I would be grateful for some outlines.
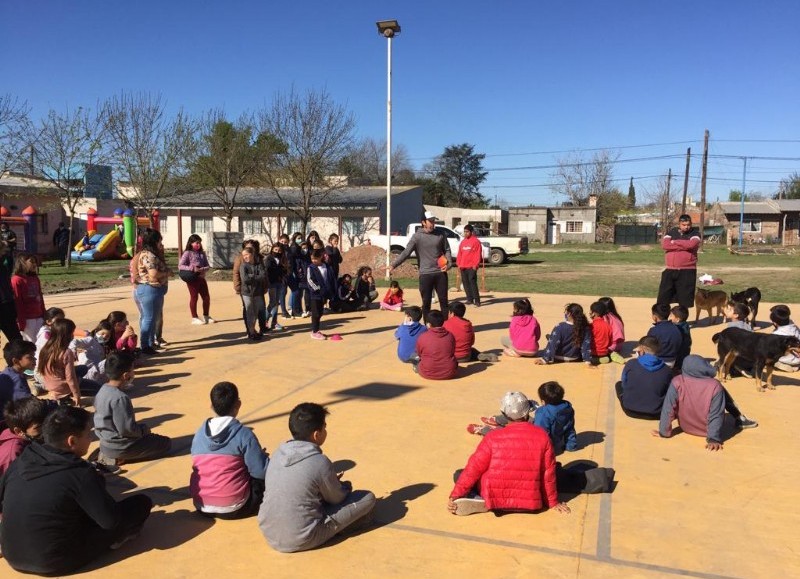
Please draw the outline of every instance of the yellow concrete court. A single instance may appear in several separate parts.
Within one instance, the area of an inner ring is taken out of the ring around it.
[[[137,415],[158,433],[173,437],[173,454],[162,460],[123,466],[122,476],[107,476],[113,495],[147,491],[157,504],[139,539],[103,557],[83,575],[103,577],[404,577],[700,577],[705,578],[800,577],[799,442],[795,433],[800,401],[800,376],[775,372],[776,390],[758,394],[752,379],[736,378],[726,384],[745,414],[759,421],[760,427],[735,433],[729,416],[731,437],[719,453],[706,452],[703,439],[681,433],[669,440],[652,437],[656,422],[628,419],[620,410],[613,389],[623,366],[611,363],[591,370],[582,364],[536,366],[528,359],[506,358],[495,364],[464,364],[456,381],[426,382],[397,360],[393,332],[404,316],[400,313],[379,311],[324,316],[322,332],[342,334],[342,342],[310,340],[308,319],[280,320],[289,330],[257,344],[245,341],[240,302],[229,283],[211,282],[213,325],[190,326],[187,288],[177,279],[171,283],[165,306],[165,351],[141,363],[131,395]],[[322,449],[357,487],[372,490],[379,498],[374,529],[310,552],[287,555],[270,550],[254,520],[212,521],[194,513],[188,490],[191,461],[189,450],[193,434],[210,414],[209,389],[220,379],[238,384],[243,406],[239,418],[252,428],[269,452],[289,438],[287,416],[294,405],[310,400],[329,407],[328,439]],[[453,516],[446,509],[454,469],[462,467],[480,439],[466,432],[466,425],[498,410],[500,397],[508,390],[521,390],[533,398],[540,383],[558,379],[575,408],[580,450],[560,456],[562,464],[583,458],[616,469],[616,488],[612,494],[578,496],[567,501],[573,513]],[[565,303],[576,300],[586,308],[597,296],[489,294],[480,309],[467,309],[477,333],[476,348],[499,352],[515,298],[530,297],[545,334],[562,318]],[[124,310],[135,325],[138,319],[129,287],[46,296],[47,306],[61,306],[80,327],[88,328],[114,308]],[[648,331],[652,300],[624,298],[615,301],[624,319],[629,346]],[[702,322],[693,332],[693,352],[713,357],[712,335],[724,327]],[[412,304],[420,302],[415,287],[405,291]],[[18,576],[2,561],[0,577]],[[770,304],[763,303],[758,318],[767,320]],[[790,304],[796,319],[800,318],[800,304]]]

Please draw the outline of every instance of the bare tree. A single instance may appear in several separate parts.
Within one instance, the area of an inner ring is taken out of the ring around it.
[[[361,222],[349,221],[343,222],[343,235],[347,238],[351,248],[359,245],[363,245],[366,239],[370,233],[379,228],[380,222],[380,218],[373,216],[363,218]]]
[[[266,160],[271,153],[282,148],[270,135],[257,133],[253,116],[245,112],[234,122],[227,121],[224,111],[212,110],[204,116],[196,143],[196,155],[191,162],[189,181],[193,190],[206,190],[212,193],[215,200],[214,211],[226,221],[226,231],[231,231],[231,225],[234,213],[238,206],[238,195],[242,187],[255,183]]]
[[[166,104],[160,95],[147,93],[122,93],[107,100],[102,107],[101,116],[107,136],[110,157],[124,179],[130,183],[130,190],[125,195],[152,220],[152,214],[164,198],[173,193],[177,178],[185,174],[187,158],[192,150],[195,125],[182,110],[170,117],[165,113]]]
[[[54,185],[69,215],[69,238],[68,247],[72,245],[76,207],[83,198],[86,185],[86,172],[89,167],[103,162],[103,127],[99,116],[86,109],[80,107],[72,111],[68,109],[62,114],[52,110],[36,124],[32,125],[28,140],[35,148],[34,163],[35,173],[41,176]],[[71,263],[67,254],[67,268]]]
[[[340,179],[331,178],[338,164],[351,148],[354,139],[355,119],[345,106],[335,103],[326,90],[311,90],[301,95],[292,89],[287,93],[278,93],[269,108],[261,111],[260,125],[262,133],[270,135],[284,146],[281,151],[271,156],[263,168],[264,178],[283,206],[300,219],[305,230],[315,208],[324,203],[330,203],[345,186],[345,182]]]
[[[386,139],[381,141],[368,137],[355,143],[340,162],[337,169],[339,173],[347,175],[351,183],[362,185],[380,185],[386,183]],[[404,145],[400,144],[393,148],[391,161],[392,165],[392,179],[394,184],[401,185],[410,184],[414,179],[414,172],[410,162],[408,151]]]
[[[594,153],[589,161],[578,153],[572,153],[556,161],[558,166],[551,176],[556,183],[550,188],[556,193],[566,196],[572,204],[578,206],[586,204],[589,197],[593,195],[599,198],[605,193],[613,190],[613,165],[619,159],[619,154],[608,150],[602,150]]]
[[[25,148],[25,135],[29,126],[29,108],[27,103],[9,94],[0,95],[0,173],[5,170],[20,168],[22,153]]]
[[[659,178],[653,191],[646,194],[646,198],[654,211],[659,217],[659,222],[663,233],[669,229],[675,218],[677,216],[676,205],[673,193],[673,189],[668,183],[668,177],[665,175]]]

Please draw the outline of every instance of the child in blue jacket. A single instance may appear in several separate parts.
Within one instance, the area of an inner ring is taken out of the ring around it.
[[[427,330],[427,326],[420,322],[423,316],[421,308],[417,306],[405,307],[405,321],[399,326],[395,332],[395,337],[398,341],[398,346],[397,355],[402,362],[418,362],[419,358],[416,352],[416,345],[418,337]]]

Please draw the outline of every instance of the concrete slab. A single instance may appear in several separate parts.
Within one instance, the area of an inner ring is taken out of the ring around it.
[[[307,319],[286,321],[290,331],[259,344],[244,341],[240,302],[228,283],[211,283],[213,325],[190,326],[186,289],[176,280],[167,297],[165,309],[167,351],[141,365],[132,395],[138,417],[174,439],[174,455],[158,461],[128,466],[122,477],[109,477],[109,488],[118,496],[135,491],[149,492],[157,505],[140,539],[102,558],[86,576],[233,577],[256,575],[350,577],[461,577],[478,575],[504,577],[756,577],[772,575],[800,576],[800,515],[797,510],[799,468],[793,460],[800,448],[794,429],[800,401],[800,378],[777,373],[777,391],[758,394],[751,380],[737,378],[727,384],[746,413],[758,419],[761,427],[736,434],[719,454],[705,451],[703,439],[682,434],[666,441],[649,436],[654,423],[629,419],[619,410],[612,388],[622,368],[616,364],[588,370],[583,364],[536,366],[526,359],[502,359],[499,363],[462,366],[460,378],[447,382],[426,382],[397,360],[393,333],[403,314],[379,311],[323,318],[323,331],[341,333],[343,342],[310,340]],[[189,451],[192,435],[210,413],[208,391],[222,379],[234,381],[241,389],[242,418],[271,452],[288,437],[287,416],[293,405],[307,400],[326,404],[331,412],[326,453],[344,469],[356,488],[369,488],[379,497],[375,529],[312,552],[287,555],[270,550],[253,520],[213,522],[194,514],[187,490],[191,466]],[[576,410],[577,428],[583,447],[562,460],[588,459],[616,469],[618,484],[613,494],[582,496],[570,500],[571,514],[451,516],[445,509],[454,469],[462,467],[480,439],[465,432],[465,425],[497,410],[502,393],[515,388],[533,397],[540,382],[560,380]],[[135,324],[137,311],[126,288],[47,296],[46,303],[63,307],[80,327],[90,327],[112,309],[125,310]],[[499,351],[516,295],[493,295],[467,314],[476,327],[478,349]],[[649,329],[651,299],[617,299],[629,340],[635,341]],[[532,294],[537,317],[547,332],[561,319],[564,304],[574,300],[587,307],[594,297]],[[722,325],[694,329],[694,352],[713,357],[711,337]],[[2,576],[15,576],[4,562]],[[790,305],[800,318],[800,304]],[[413,304],[415,291],[405,292]]]

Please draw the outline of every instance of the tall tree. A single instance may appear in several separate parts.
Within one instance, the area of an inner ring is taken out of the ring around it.
[[[231,225],[234,213],[238,205],[237,197],[242,187],[256,183],[266,155],[278,148],[276,141],[269,136],[257,133],[253,115],[246,113],[242,115],[234,122],[227,120],[223,111],[213,110],[204,116],[196,143],[196,155],[191,161],[189,174],[190,190],[207,190],[212,192],[217,202],[216,213],[222,217],[226,224],[226,231],[231,231]]]
[[[195,123],[181,111],[170,117],[165,112],[166,105],[161,96],[148,93],[124,93],[110,98],[102,105],[101,114],[107,137],[110,158],[123,179],[131,184],[126,196],[151,219],[153,212],[165,197],[173,194],[178,178],[185,174],[187,161],[194,144]]]
[[[628,192],[628,207],[633,209],[636,205],[636,193],[633,181],[633,177],[631,177]]]
[[[25,138],[26,130],[29,126],[29,108],[26,102],[22,101],[10,94],[2,94],[0,98],[0,173],[5,170],[19,169],[22,165],[21,160],[25,146]]]
[[[667,176],[661,176],[658,181],[655,188],[648,197],[648,199],[653,209],[659,216],[659,222],[663,233],[667,231],[677,216],[677,213],[673,190],[669,185]]]
[[[367,137],[356,142],[338,164],[337,173],[348,176],[350,184],[376,186],[386,184],[386,140],[380,141]],[[411,184],[414,180],[414,173],[410,163],[408,151],[404,145],[400,144],[395,146],[392,152],[392,184],[403,185]]]
[[[479,190],[480,186],[485,180],[488,173],[484,169],[482,163],[486,155],[481,153],[476,153],[474,145],[464,143],[459,145],[452,145],[445,148],[443,153],[436,158],[426,169],[432,175],[437,187],[428,188],[436,193],[440,204],[453,205],[464,208],[477,207],[485,207],[489,204]]]
[[[796,172],[786,178],[781,180],[777,192],[774,197],[776,199],[800,199],[800,173]]]
[[[335,102],[326,90],[311,89],[301,95],[292,88],[287,92],[277,94],[269,107],[261,111],[259,125],[261,133],[269,135],[282,145],[263,165],[263,177],[285,208],[300,219],[305,230],[315,208],[325,203],[331,203],[345,186],[345,180],[332,178],[338,165],[351,149],[354,141],[355,119],[345,106]]]
[[[34,162],[34,172],[47,180],[54,185],[69,215],[69,246],[72,246],[75,214],[77,206],[83,197],[86,185],[85,175],[89,166],[104,162],[103,140],[104,136],[103,125],[99,115],[87,109],[79,108],[61,113],[51,109],[37,124],[33,125],[27,139],[35,149]],[[69,253],[66,265],[70,266]]]
[[[764,197],[761,193],[755,192],[746,193],[744,197],[745,202],[759,201],[763,201]],[[740,202],[742,199],[742,195],[741,190],[735,189],[729,191],[729,202]]]

